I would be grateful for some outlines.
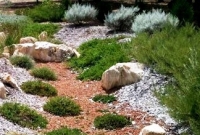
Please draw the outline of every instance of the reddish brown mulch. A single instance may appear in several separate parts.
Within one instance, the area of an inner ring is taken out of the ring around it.
[[[110,107],[106,104],[97,103],[92,101],[91,98],[97,94],[105,94],[105,92],[102,88],[101,85],[101,81],[81,81],[76,79],[77,75],[73,73],[69,68],[68,70],[64,64],[65,63],[37,63],[37,67],[44,67],[42,66],[48,67],[55,71],[58,77],[59,78],[55,81],[49,81],[49,83],[56,87],[58,91],[58,96],[66,96],[71,98],[75,101],[81,106],[82,112],[79,116],[75,116],[61,117],[53,115],[52,115],[48,113],[43,114],[48,118],[49,123],[46,129],[42,131],[50,131],[56,129],[60,127],[65,126],[72,128],[77,128],[90,135],[138,135],[140,131],[144,126],[148,125],[153,121],[155,121],[155,119],[146,115],[144,112],[141,112],[128,109],[128,105],[124,105],[124,108],[118,108],[117,110]],[[133,120],[134,120],[135,124],[121,129],[113,130],[99,130],[94,128],[93,122],[95,118],[96,117],[103,114],[102,111],[106,111],[104,110],[109,110],[110,112],[114,112],[128,116]]]

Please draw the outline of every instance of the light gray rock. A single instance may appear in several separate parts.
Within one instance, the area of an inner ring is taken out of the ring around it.
[[[34,43],[38,41],[36,38],[32,37],[28,36],[30,37],[26,37],[20,38],[20,44],[29,43]]]
[[[49,42],[41,41],[37,41],[39,42],[31,43],[19,44],[15,44],[15,50],[13,55],[15,56],[18,55],[28,55],[37,60],[45,62],[60,62],[64,60],[65,58],[69,58],[73,56],[75,54],[74,49],[63,44],[54,44]]]
[[[147,126],[143,128],[139,134],[140,135],[165,135],[166,133],[164,129],[160,126],[157,124],[154,124]]]
[[[0,98],[5,99],[6,97],[6,89],[3,83],[0,81]]]
[[[102,87],[107,91],[115,87],[122,86],[133,83],[138,82],[141,78],[143,74],[144,65],[139,63],[134,63],[128,62],[130,63],[118,63],[115,65],[111,67],[103,73],[101,81],[102,81]]]

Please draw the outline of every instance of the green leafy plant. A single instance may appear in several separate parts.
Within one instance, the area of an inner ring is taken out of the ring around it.
[[[26,15],[32,19],[33,21],[38,22],[47,22],[45,21],[56,22],[61,21],[64,15],[65,9],[64,5],[55,3],[55,2],[48,0],[46,0],[42,2],[43,3],[36,6],[32,9],[30,9],[26,10],[25,15]]]
[[[38,114],[35,110],[31,110],[28,106],[22,105],[18,103],[7,103],[9,102],[5,103],[0,107],[0,114],[10,121],[15,123],[21,126],[26,127],[32,128],[34,129],[41,128],[45,128],[48,122],[47,122],[46,118],[42,117],[42,115]]]
[[[111,13],[106,16],[104,22],[106,26],[114,30],[130,30],[131,28],[131,26],[134,20],[134,18],[136,14],[139,10],[139,8],[137,7],[124,7],[122,4],[121,8],[116,11],[115,11]]]
[[[53,81],[57,79],[57,77],[55,73],[53,72],[54,71],[46,67],[42,67],[40,68],[35,68],[31,70],[31,75],[33,75],[35,77],[40,78],[46,80],[53,80]]]
[[[69,60],[69,66],[76,69],[80,71],[80,73],[78,77],[78,79],[85,80],[89,79],[92,80],[97,80],[101,79],[102,73],[107,69],[113,65],[119,62],[125,62],[130,61],[130,57],[126,53],[126,52],[131,49],[128,49],[129,44],[118,44],[116,39],[107,39],[103,40],[97,39],[95,39],[85,43],[80,46],[78,51],[79,51],[81,55],[79,58],[75,58],[75,57]]]
[[[65,13],[65,18],[67,22],[76,23],[74,24],[79,24],[83,22],[84,20],[85,22],[94,20],[98,12],[94,7],[88,4],[89,5],[81,5],[76,3],[74,4],[70,7],[68,9]]]
[[[87,135],[84,133],[79,129],[71,129],[66,127],[62,127],[62,128],[55,130],[54,130],[50,132],[46,133],[46,135]]]
[[[12,64],[22,68],[28,69],[26,70],[30,69],[34,67],[34,63],[33,59],[32,59],[28,56],[12,56],[11,58],[10,56],[10,61]]]
[[[167,15],[164,11],[156,9],[158,10],[155,10],[155,9],[153,10],[148,12],[144,12],[136,16],[134,21],[132,25],[132,31],[136,32],[134,33],[139,33],[144,31],[146,32],[153,33],[153,31],[162,29],[163,27],[167,26],[176,27],[179,23],[179,22],[178,18],[175,17],[168,13]]]
[[[110,103],[117,100],[116,99],[113,95],[104,95],[98,94],[100,95],[97,95],[91,99],[93,99],[93,101],[97,102],[106,103]]]
[[[45,83],[41,81],[26,81],[28,82],[24,82],[21,86],[21,89],[27,93],[35,95],[44,96],[55,96],[57,95],[57,91],[54,87],[47,83]]]
[[[61,116],[72,116],[80,114],[80,112],[81,110],[79,105],[74,102],[74,101],[69,98],[63,97],[54,97],[52,98],[45,104],[43,108],[44,108],[44,110],[53,114]]]
[[[187,24],[185,26],[178,28],[174,28],[170,27],[166,28],[161,31],[157,31],[151,35],[144,33],[139,34],[133,41],[133,46],[132,50],[133,56],[139,61],[148,65],[149,65],[155,69],[160,73],[165,74],[172,78],[164,90],[160,90],[157,94],[157,96],[165,106],[167,106],[171,115],[179,122],[184,125],[190,126],[194,134],[200,134],[199,124],[200,116],[200,101],[200,97],[199,86],[200,76],[199,78],[200,69],[198,68],[200,63],[200,50],[199,46],[200,38],[199,39],[200,33],[193,25]]]
[[[124,116],[115,114],[111,114],[110,113],[106,114],[102,115],[104,116],[99,116],[95,118],[94,123],[95,127],[99,129],[108,129],[110,130],[118,128],[122,128],[126,126],[126,125],[130,125],[131,123],[131,121]]]

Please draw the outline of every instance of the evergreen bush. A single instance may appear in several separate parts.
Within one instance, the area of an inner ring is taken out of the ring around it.
[[[44,108],[44,110],[51,113],[55,115],[62,116],[74,116],[80,114],[80,112],[81,110],[79,105],[74,102],[74,101],[69,98],[63,97],[54,97],[52,98],[45,104],[43,108]]]
[[[31,70],[31,75],[33,75],[35,77],[40,78],[46,80],[51,80],[55,81],[57,78],[57,77],[53,70],[50,69],[46,67],[42,67],[40,68],[35,68]]]
[[[34,63],[33,59],[32,59],[28,56],[12,56],[11,58],[10,56],[10,61],[12,64],[22,68],[28,69],[26,70],[30,69],[34,67]]]
[[[103,95],[99,94],[97,95],[92,98],[93,100],[93,101],[97,102],[106,103],[110,103],[117,100],[116,99],[113,95]]]
[[[147,12],[144,12],[136,16],[134,21],[132,25],[132,30],[136,33],[137,33],[145,31],[151,33],[156,30],[159,30],[168,25],[175,27],[179,24],[179,20],[175,17],[168,13],[167,15],[164,11],[156,9],[158,10],[155,10],[155,9],[151,11],[146,13]]]
[[[50,132],[46,133],[46,135],[87,135],[81,131],[82,130],[76,129],[71,129],[66,127],[62,127],[62,128],[55,130],[54,130]]]
[[[40,128],[45,128],[48,122],[46,119],[47,118],[42,117],[42,115],[38,114],[35,110],[31,110],[28,106],[22,105],[18,103],[7,103],[9,102],[5,103],[1,106],[0,107],[0,114],[7,119],[12,122],[17,124],[21,126],[35,129]]]
[[[126,125],[130,125],[131,123],[131,121],[124,116],[115,114],[111,114],[110,113],[106,114],[102,115],[104,116],[99,116],[95,118],[94,123],[95,127],[99,129],[108,129],[110,130],[118,128],[122,128],[126,126]]]
[[[111,13],[106,16],[105,15],[105,19],[104,21],[105,25],[111,29],[116,30],[130,30],[131,28],[132,22],[133,24],[134,17],[139,10],[139,8],[137,7],[124,7],[122,4],[121,8],[116,11],[115,11]]]
[[[26,81],[28,82],[24,82],[21,86],[21,89],[27,93],[35,95],[43,96],[47,96],[47,97],[51,96],[55,96],[57,95],[57,91],[54,87],[47,83],[45,83],[41,81]]]
[[[98,12],[94,7],[88,4],[89,5],[81,5],[76,3],[74,4],[70,7],[68,9],[65,13],[65,17],[66,21],[72,23],[79,24],[83,22],[91,21],[97,18],[96,17],[96,16]]]

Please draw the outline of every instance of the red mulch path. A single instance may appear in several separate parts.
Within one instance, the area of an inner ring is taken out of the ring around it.
[[[125,104],[123,108],[115,109],[115,110],[110,107],[106,104],[98,103],[92,101],[91,98],[97,94],[106,94],[104,90],[102,89],[101,85],[101,81],[81,81],[76,79],[77,75],[73,73],[70,69],[66,68],[65,64],[63,63],[37,63],[36,67],[48,67],[53,70],[54,70],[58,77],[59,78],[55,81],[50,81],[48,82],[58,89],[58,96],[66,96],[71,98],[79,104],[80,104],[82,110],[81,114],[77,116],[73,116],[61,117],[50,114],[46,112],[44,114],[47,118],[49,122],[48,126],[47,127],[44,131],[44,132],[53,130],[65,126],[72,128],[76,128],[81,129],[81,130],[89,135],[138,135],[140,131],[144,126],[149,125],[149,124],[154,118],[147,116],[145,113],[128,109],[127,109]],[[134,120],[135,124],[121,129],[113,130],[103,130],[95,129],[93,123],[94,119],[98,116],[104,114],[100,111],[107,110],[111,112],[116,112],[120,114],[128,116],[133,120]]]

